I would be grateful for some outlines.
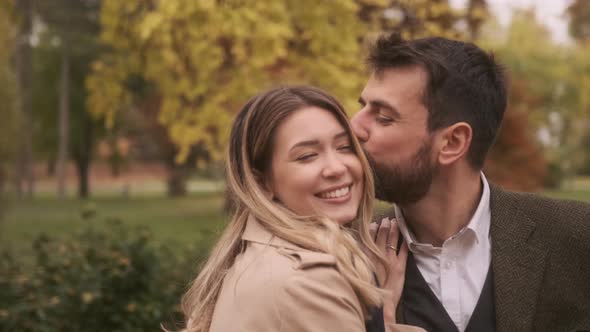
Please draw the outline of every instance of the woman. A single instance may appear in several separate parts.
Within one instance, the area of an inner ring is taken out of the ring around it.
[[[373,182],[367,161],[349,125],[345,112],[335,99],[315,88],[302,86],[278,88],[252,98],[239,113],[232,127],[227,162],[227,181],[234,208],[231,220],[212,252],[211,256],[183,299],[183,310],[188,322],[186,332],[267,331],[363,331],[371,308],[386,303],[384,309],[389,331],[414,330],[394,323],[395,304],[399,298],[403,269],[396,271],[398,279],[389,278],[385,285],[393,291],[380,290],[373,282],[374,266],[368,255],[376,258],[382,268],[389,264],[372,241],[369,229],[373,196]],[[397,233],[391,232],[390,244],[397,239]],[[396,261],[397,256],[393,254],[388,257]]]

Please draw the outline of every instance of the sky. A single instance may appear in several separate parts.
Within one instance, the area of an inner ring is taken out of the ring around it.
[[[539,21],[548,27],[551,32],[553,40],[560,43],[567,43],[571,40],[568,34],[567,25],[568,21],[564,14],[565,10],[572,0],[487,0],[490,9],[499,20],[502,25],[506,26],[510,21],[513,9],[518,8],[526,8],[535,7]],[[466,0],[449,0],[452,5],[460,8],[465,5]]]

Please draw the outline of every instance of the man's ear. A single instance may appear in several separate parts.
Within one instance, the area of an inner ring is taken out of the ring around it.
[[[438,162],[442,165],[449,165],[466,156],[472,141],[472,128],[467,122],[459,122],[441,130],[439,134],[439,147]]]
[[[274,193],[273,187],[270,179],[259,171],[254,169],[253,170],[253,174],[256,180],[264,192],[267,197],[271,200],[273,200],[275,196]]]

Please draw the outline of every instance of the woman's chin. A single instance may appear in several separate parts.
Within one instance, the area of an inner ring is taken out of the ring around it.
[[[336,214],[328,215],[328,219],[329,218],[337,223],[341,225],[345,225],[349,224],[355,220],[357,216],[356,213],[348,213],[344,214]]]

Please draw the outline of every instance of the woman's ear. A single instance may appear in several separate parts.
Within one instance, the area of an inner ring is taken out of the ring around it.
[[[442,165],[449,165],[466,156],[472,141],[472,128],[467,122],[458,122],[442,130],[440,134],[441,139],[438,158],[438,162]]]
[[[270,179],[269,178],[264,176],[261,172],[257,170],[253,170],[253,174],[256,180],[266,195],[272,201],[275,197],[272,184]]]

